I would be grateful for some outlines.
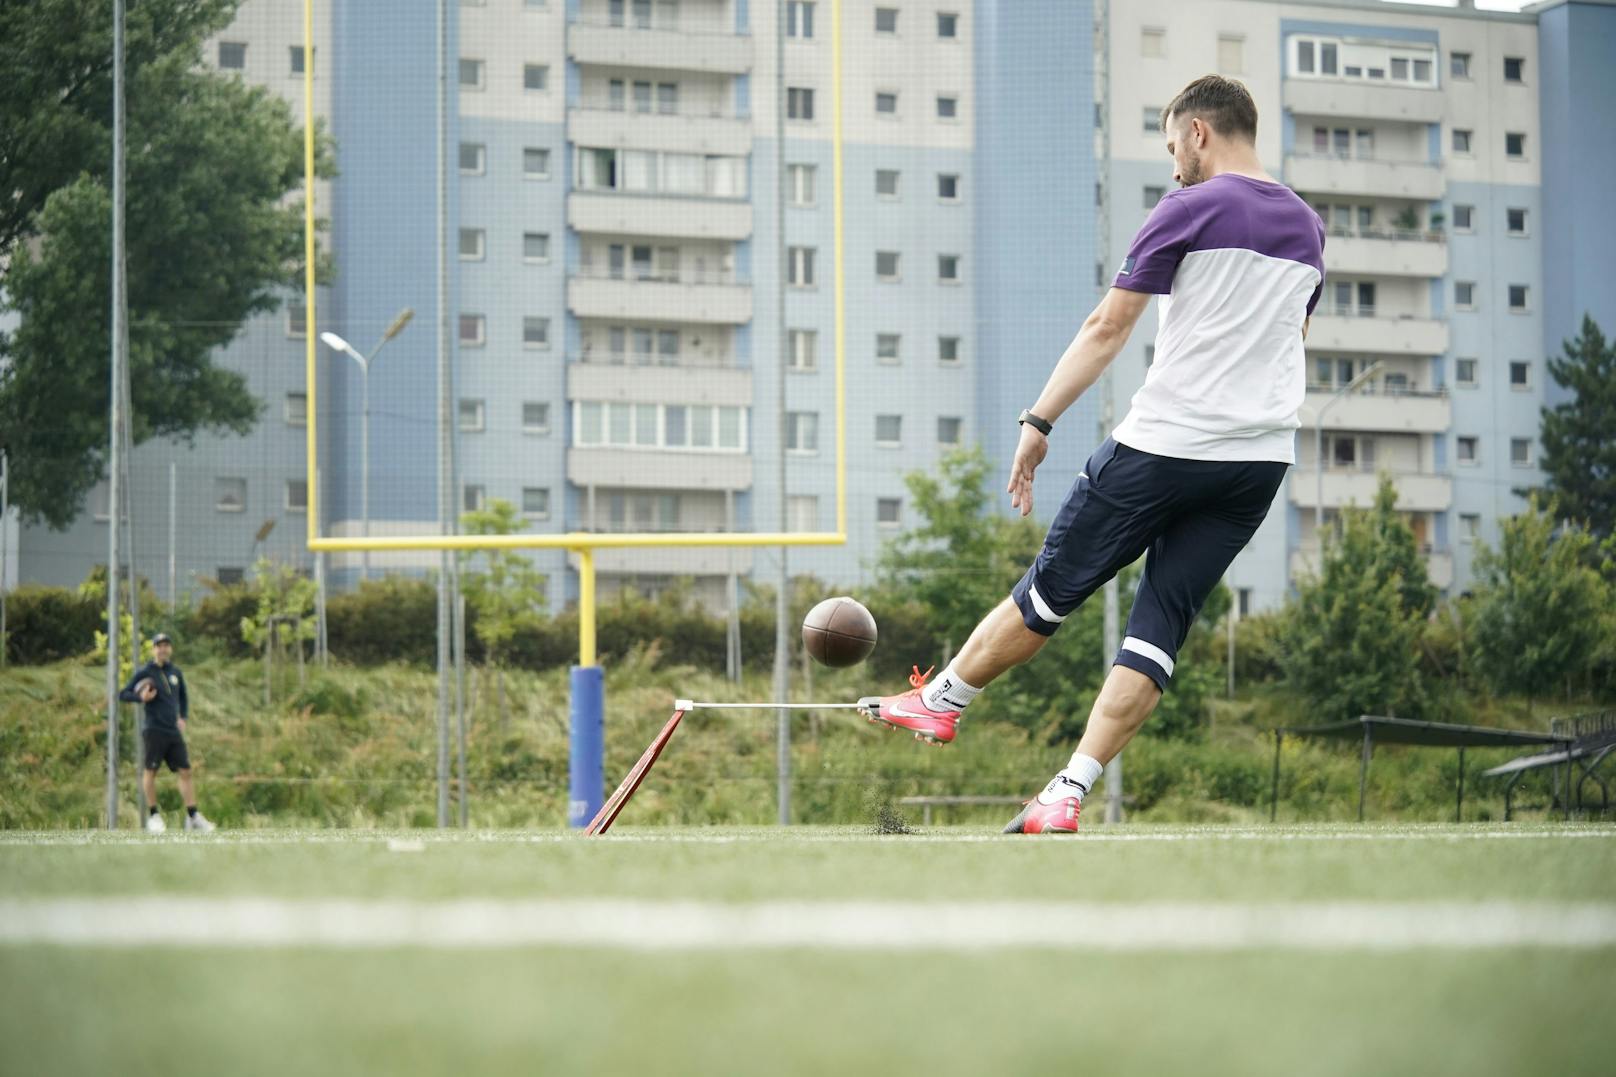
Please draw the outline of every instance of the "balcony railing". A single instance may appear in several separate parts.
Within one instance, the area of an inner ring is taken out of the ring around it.
[[[1289,156],[1300,159],[1309,160],[1356,161],[1401,166],[1429,167],[1435,169],[1441,168],[1443,163],[1441,159],[1435,161],[1425,158],[1395,157],[1355,151],[1323,151],[1298,148],[1292,151]]]
[[[1313,313],[1318,316],[1371,319],[1419,321],[1429,321],[1433,317],[1428,314],[1402,312],[1392,313],[1373,304],[1339,304],[1321,301]]]
[[[658,270],[617,269],[592,265],[579,267],[571,276],[591,280],[614,280],[632,284],[637,283],[662,283],[708,285],[751,285],[750,278],[729,268],[683,267]]]
[[[682,105],[671,109],[663,107],[643,108],[613,105],[596,101],[584,101],[572,107],[572,111],[590,116],[614,115],[644,117],[662,117],[692,119],[711,119],[745,121],[751,118],[737,112],[734,108],[716,104],[705,110]]]
[[[1394,385],[1366,386],[1352,391],[1352,396],[1376,397],[1446,399],[1449,395],[1449,390],[1445,387],[1424,389],[1413,386],[1398,386]],[[1305,390],[1310,393],[1334,393],[1340,390],[1340,385],[1309,380]]]
[[[1331,227],[1326,229],[1327,238],[1354,238],[1368,240],[1407,242],[1446,243],[1448,240],[1445,232],[1433,230],[1365,229]]]
[[[637,22],[631,18],[614,18],[609,15],[594,15],[575,12],[569,15],[568,22],[577,26],[659,34],[676,34],[697,37],[750,37],[750,30],[714,29],[681,26],[677,14],[677,8],[666,9],[673,14],[672,18],[658,18],[651,24]]]

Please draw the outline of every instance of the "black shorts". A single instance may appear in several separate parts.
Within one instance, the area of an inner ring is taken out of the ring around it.
[[[1047,636],[1094,591],[1143,554],[1147,556],[1119,653],[1113,661],[1147,675],[1165,692],[1179,650],[1204,601],[1264,519],[1290,465],[1284,463],[1203,461],[1156,456],[1107,439],[1088,461],[1055,517],[1039,556],[1011,593],[1029,630]]]
[[[142,734],[144,747],[144,765],[148,769],[156,772],[165,761],[172,772],[191,768],[185,740],[179,732],[169,732],[158,730],[144,730]]]

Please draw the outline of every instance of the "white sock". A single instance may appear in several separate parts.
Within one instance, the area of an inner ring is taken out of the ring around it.
[[[922,702],[930,709],[936,711],[951,710],[962,711],[982,690],[969,684],[955,672],[954,664],[950,663],[940,676],[922,689]]]
[[[1040,802],[1051,803],[1055,800],[1074,795],[1081,801],[1103,772],[1103,766],[1097,759],[1075,752],[1066,767],[1062,769],[1039,796]]]

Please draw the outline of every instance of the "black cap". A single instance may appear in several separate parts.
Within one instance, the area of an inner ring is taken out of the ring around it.
[[[171,638],[167,633],[159,632],[152,639],[152,646],[164,643],[172,644]]]

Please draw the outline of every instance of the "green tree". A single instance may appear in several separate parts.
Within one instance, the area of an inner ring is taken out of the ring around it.
[[[1580,520],[1597,535],[1616,534],[1616,342],[1608,341],[1590,315],[1584,315],[1580,336],[1564,343],[1564,357],[1548,359],[1548,370],[1557,385],[1574,393],[1570,401],[1541,409],[1541,466],[1547,478],[1544,489],[1563,517]]]
[[[232,18],[237,0],[148,0],[131,6],[128,31],[127,256],[133,439],[190,438],[199,430],[245,433],[262,410],[242,374],[215,366],[214,351],[234,338],[246,317],[276,308],[302,266],[302,135],[286,103],[267,91],[201,67],[200,43]],[[0,6],[0,99],[7,111],[0,147],[0,297],[21,320],[13,333],[0,335],[0,446],[12,461],[11,497],[27,519],[63,528],[77,515],[85,494],[104,474],[109,389],[111,160],[110,3],[106,0],[44,0]],[[322,137],[317,167],[330,175],[329,148]]]
[[[533,568],[531,560],[510,550],[486,549],[460,553],[462,591],[475,613],[472,623],[474,635],[483,648],[488,664],[494,668],[501,725],[508,723],[502,674],[510,656],[511,646],[518,634],[537,625],[544,613],[547,576]],[[508,535],[522,532],[526,525],[511,502],[492,498],[484,509],[464,514],[461,522],[466,533],[480,535]]]
[[[292,646],[297,657],[299,685],[305,681],[305,645],[314,639],[317,627],[314,617],[317,586],[313,580],[301,574],[290,566],[261,558],[255,566],[251,585],[257,601],[253,614],[242,618],[240,624],[242,638],[252,647],[261,649],[265,668],[264,698],[266,705],[271,701],[271,674],[274,658]]]
[[[1291,685],[1309,704],[1311,717],[1319,721],[1344,720],[1366,713],[1392,713],[1406,717],[1418,714],[1425,704],[1420,657],[1420,634],[1437,597],[1411,531],[1396,510],[1396,489],[1389,477],[1382,474],[1374,503],[1369,509],[1348,509],[1343,515],[1341,533],[1325,545],[1320,575],[1301,583],[1286,612],[1281,664]]]
[[[1576,522],[1558,526],[1552,506],[1545,508],[1534,497],[1527,511],[1501,522],[1499,548],[1479,545],[1474,562],[1475,582],[1467,611],[1467,657],[1473,673],[1495,693],[1525,696],[1529,714],[1532,700],[1567,692],[1573,681],[1583,681],[1599,655],[1609,621],[1610,587],[1595,566],[1598,552],[1594,537]]]

